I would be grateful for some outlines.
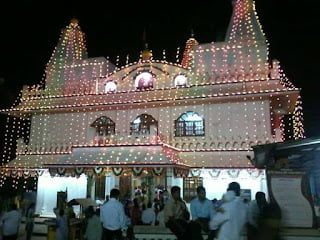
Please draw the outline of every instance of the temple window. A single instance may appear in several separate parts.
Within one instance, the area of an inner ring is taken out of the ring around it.
[[[103,137],[113,135],[115,132],[115,123],[109,118],[105,116],[101,116],[101,117],[95,120],[90,126],[96,129],[96,136],[99,137]]]
[[[106,83],[105,86],[105,93],[111,92],[115,92],[117,88],[117,87],[116,83],[114,81],[110,81]]]
[[[177,75],[174,79],[174,83],[176,87],[179,86],[186,86],[187,82],[187,77],[185,75],[181,74]]]
[[[203,136],[205,135],[204,126],[204,120],[199,114],[190,111],[183,114],[176,120],[175,121],[175,135],[176,137],[185,136]]]
[[[152,73],[145,71],[138,74],[135,79],[135,85],[136,89],[141,89],[139,90],[153,88],[154,81],[154,77],[153,77]]]
[[[191,202],[192,199],[197,196],[197,194],[196,190],[198,186],[203,186],[203,180],[202,178],[186,177],[184,178],[183,179],[183,199],[187,202]]]
[[[142,135],[157,134],[157,122],[151,115],[145,114],[141,114],[132,122],[131,123],[131,128],[130,126],[131,131],[131,135]]]

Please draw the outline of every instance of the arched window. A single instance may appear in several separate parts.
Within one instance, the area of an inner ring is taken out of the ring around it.
[[[115,132],[115,123],[109,118],[105,116],[101,116],[101,117],[95,120],[91,125],[92,128],[93,126],[96,130],[97,136],[106,136],[113,135]]]
[[[116,91],[117,87],[116,83],[114,81],[110,81],[106,83],[105,86],[105,93],[112,92]]]
[[[198,114],[194,112],[187,112],[183,114],[176,120],[175,121],[175,136],[179,137],[180,136],[203,136],[205,135],[204,126],[204,119]]]
[[[152,74],[152,73],[145,71],[138,74],[135,79],[135,87],[138,89],[144,89],[153,88],[154,78]]]
[[[174,82],[175,86],[186,86],[187,82],[187,78],[184,74],[180,74],[178,75],[174,78]]]
[[[153,134],[157,134],[157,122],[151,115],[145,114],[141,114],[132,122],[131,123],[131,135],[140,135]]]

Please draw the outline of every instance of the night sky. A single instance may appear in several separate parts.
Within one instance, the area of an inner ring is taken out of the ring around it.
[[[78,18],[80,27],[86,35],[86,40],[89,57],[109,56],[111,61],[115,63],[118,54],[123,63],[128,53],[130,62],[136,61],[143,46],[142,36],[145,29],[147,41],[155,59],[162,59],[162,51],[166,50],[168,61],[175,61],[177,47],[183,48],[192,31],[200,44],[223,40],[231,15],[231,0],[195,1],[191,3],[172,1],[120,1],[100,1],[90,0],[83,3],[72,1],[56,1],[42,1],[36,4],[31,1],[10,1],[13,3],[1,3],[0,25],[1,37],[0,51],[1,55],[0,76],[0,108],[9,108],[15,101],[23,85],[38,84],[42,80],[45,68],[60,36],[60,30],[69,24],[70,19],[74,17]],[[301,88],[305,128],[307,137],[320,137],[320,115],[319,78],[316,70],[320,69],[320,37],[318,33],[320,26],[316,1],[266,0],[258,0],[255,5],[261,25],[269,43],[270,59],[278,59],[286,75],[295,86]],[[5,117],[0,116],[0,138],[3,142]]]

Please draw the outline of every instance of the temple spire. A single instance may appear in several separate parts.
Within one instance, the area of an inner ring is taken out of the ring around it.
[[[78,19],[72,18],[69,24],[62,30],[57,46],[56,46],[46,67],[46,88],[59,88],[64,81],[63,76],[65,66],[73,63],[78,60],[82,60],[88,58],[85,40],[85,34],[81,30]]]
[[[184,52],[183,53],[183,58],[181,62],[181,65],[186,68],[188,68],[192,66],[192,61],[191,50],[192,46],[198,45],[199,44],[195,38],[194,37],[194,32],[192,28],[191,30],[191,35],[189,39],[188,39],[186,43]]]
[[[226,35],[225,41],[230,42],[262,42],[266,43],[266,39],[259,21],[257,14],[256,14],[254,1],[250,0],[233,0],[232,5],[233,3],[233,11],[232,15]]]

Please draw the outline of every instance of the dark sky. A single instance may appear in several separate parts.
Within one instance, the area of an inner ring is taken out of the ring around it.
[[[60,29],[67,25],[72,17],[78,17],[81,28],[85,33],[89,57],[109,56],[111,61],[115,62],[116,56],[120,54],[120,59],[124,59],[127,53],[133,62],[138,58],[139,52],[143,47],[142,35],[145,28],[149,47],[153,50],[155,58],[161,58],[162,50],[167,50],[167,60],[174,60],[177,47],[183,48],[186,40],[190,37],[192,28],[199,43],[206,43],[219,40],[223,37],[230,19],[231,9],[230,0],[195,1],[190,3],[183,1],[151,1],[98,1],[94,0],[82,1],[41,1],[37,4],[32,1],[9,1],[12,3],[1,3],[0,25],[1,37],[0,51],[1,55],[0,76],[0,108],[11,107],[23,85],[39,84],[43,76],[45,67],[60,36]],[[270,57],[278,59],[286,75],[293,84],[301,89],[304,112],[306,137],[320,137],[320,114],[319,79],[317,71],[320,65],[320,37],[317,33],[320,28],[320,22],[316,5],[317,1],[265,0],[257,0],[256,9],[263,29],[270,45]],[[1,117],[0,125],[4,125],[4,117]],[[2,129],[0,139],[4,134]]]

